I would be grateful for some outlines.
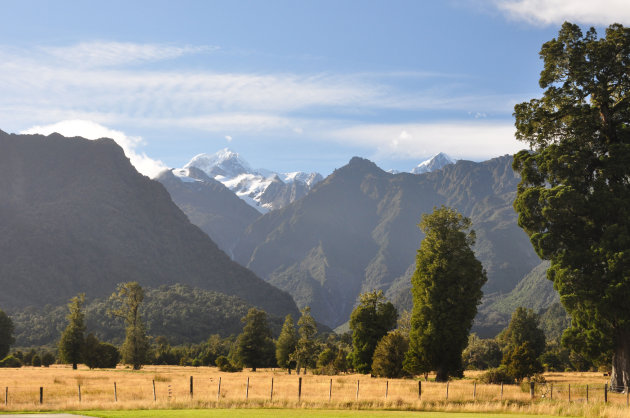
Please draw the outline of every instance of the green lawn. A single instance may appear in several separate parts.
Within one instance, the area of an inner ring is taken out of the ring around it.
[[[406,418],[410,417],[431,418],[481,418],[485,417],[498,418],[514,418],[516,415],[512,414],[472,413],[428,412],[402,411],[341,410],[275,409],[195,409],[193,410],[138,410],[116,411],[84,411],[83,414],[96,417],[111,418],[131,418],[158,417],[171,418],[180,417],[203,418],[249,418],[256,417],[266,418],[301,417],[299,418],[362,417],[387,418]],[[549,418],[549,415],[518,415],[524,417]]]

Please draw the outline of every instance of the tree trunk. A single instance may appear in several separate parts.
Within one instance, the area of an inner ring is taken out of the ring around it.
[[[613,354],[612,369],[610,384],[610,391],[623,392],[630,384],[630,330],[622,330],[617,333],[616,346]]]
[[[72,369],[75,370],[77,369],[77,363],[73,363],[72,365]]]
[[[444,382],[448,381],[448,376],[449,378],[447,371],[443,368],[438,368],[436,371],[436,382]]]

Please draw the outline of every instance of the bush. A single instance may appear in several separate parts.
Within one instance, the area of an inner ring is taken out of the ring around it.
[[[510,375],[505,367],[501,366],[501,367],[490,369],[481,375],[479,379],[481,383],[490,384],[514,384],[515,378]]]
[[[52,364],[54,364],[56,360],[54,354],[51,353],[51,352],[47,352],[43,354],[42,359],[42,364],[44,367],[48,367]]]
[[[231,363],[229,359],[225,356],[219,356],[216,360],[215,362],[220,371],[225,372],[240,372],[242,369],[242,367],[239,367]]]
[[[373,374],[380,377],[398,378],[409,375],[403,368],[403,363],[407,350],[408,352],[409,343],[405,335],[398,331],[392,331],[383,337],[376,346],[373,357],[372,370]]]
[[[40,356],[36,354],[32,357],[31,365],[34,367],[40,367],[42,366],[42,362]]]
[[[22,367],[22,362],[17,358],[12,355],[10,355],[6,357],[1,361],[0,362],[0,367],[7,368],[17,368]]]

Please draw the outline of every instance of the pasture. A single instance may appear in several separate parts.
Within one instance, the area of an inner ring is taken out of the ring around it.
[[[159,410],[168,416],[168,410],[179,411],[186,409],[247,409],[258,408],[278,410],[299,408],[305,410],[367,411],[376,410],[538,414],[576,416],[630,417],[627,394],[607,393],[607,403],[604,402],[604,385],[608,379],[600,373],[549,373],[545,375],[547,384],[536,385],[533,398],[528,385],[483,385],[474,380],[480,372],[468,372],[464,379],[451,381],[447,384],[409,379],[371,378],[367,375],[322,376],[309,374],[298,376],[279,369],[224,373],[209,367],[147,366],[139,371],[121,367],[114,370],[91,370],[80,366],[78,370],[73,370],[68,366],[56,365],[46,368],[0,369],[0,412],[33,411],[119,411],[124,415],[123,410]]]

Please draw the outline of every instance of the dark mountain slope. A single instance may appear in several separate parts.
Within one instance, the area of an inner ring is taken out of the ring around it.
[[[209,177],[203,171],[191,166],[188,170],[189,178],[193,178],[197,181],[183,181],[177,177],[169,170],[160,174],[156,180],[163,184],[176,204],[188,217],[191,222],[199,227],[210,236],[215,243],[224,251],[230,254],[243,231],[260,216],[260,212],[246,203],[221,183]]]
[[[116,283],[134,280],[145,286],[180,283],[237,296],[276,315],[298,312],[290,296],[257,278],[253,273],[231,261],[198,227],[194,226],[172,201],[162,185],[137,173],[124,155],[122,149],[109,139],[90,141],[80,138],[66,138],[56,134],[46,137],[38,135],[9,135],[0,131],[0,241],[0,306],[10,308],[31,305],[57,304],[82,291],[93,297],[110,294]]]
[[[305,197],[281,210],[269,213],[258,219],[246,232],[234,251],[234,257],[271,283],[291,293],[299,306],[311,305],[315,318],[333,327],[343,323],[347,320],[359,293],[371,289],[383,289],[402,309],[409,306],[410,277],[422,236],[417,226],[422,214],[442,204],[454,207],[471,218],[478,238],[475,250],[488,272],[489,280],[485,292],[509,292],[524,275],[540,262],[523,231],[517,226],[512,204],[518,179],[511,170],[511,157],[502,157],[481,163],[460,161],[439,171],[419,175],[386,173],[368,160],[355,158],[320,183]]]

